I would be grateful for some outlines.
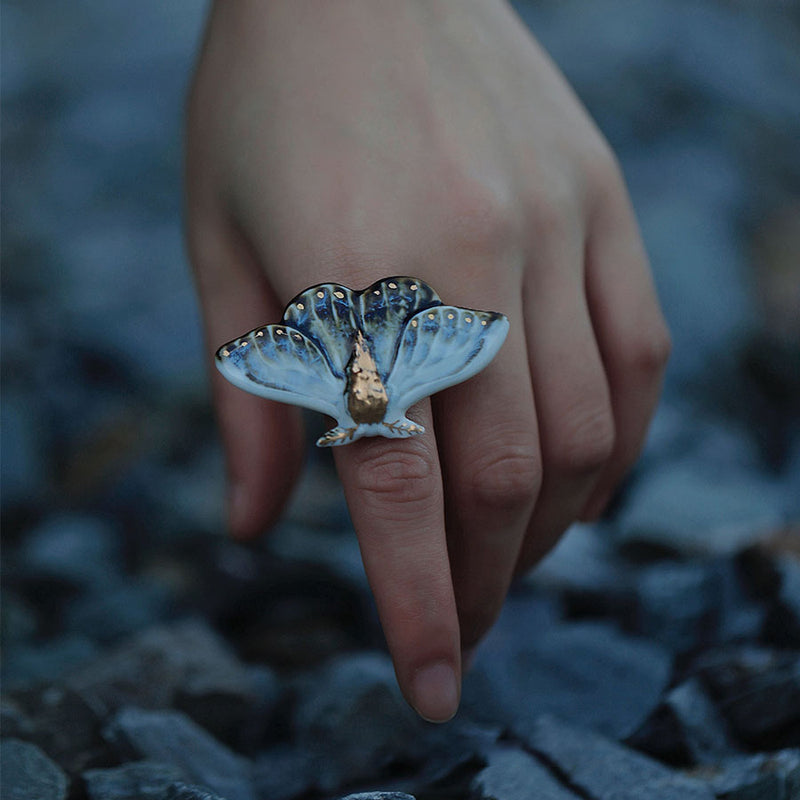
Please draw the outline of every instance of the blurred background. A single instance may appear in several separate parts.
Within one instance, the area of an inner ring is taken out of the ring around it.
[[[199,317],[181,234],[182,110],[206,6],[194,0],[4,2],[2,6],[2,394],[3,672],[5,689],[56,680],[129,635],[187,614],[202,616],[234,645],[240,657],[283,671],[306,668],[347,649],[382,646],[343,502],[326,453],[310,452],[306,477],[270,543],[247,548],[226,541],[223,526],[223,465],[207,391]],[[675,343],[665,393],[641,462],[602,524],[577,527],[529,583],[566,601],[567,614],[582,614],[600,592],[623,561],[634,573],[664,560],[684,565],[751,554],[756,546],[778,554],[777,575],[800,545],[800,6],[790,0],[653,0],[642,4],[615,0],[521,0],[515,6],[572,83],[618,154],[627,178]],[[624,626],[681,651],[674,624],[649,629],[625,616]],[[760,618],[738,634],[771,643],[768,597]]]

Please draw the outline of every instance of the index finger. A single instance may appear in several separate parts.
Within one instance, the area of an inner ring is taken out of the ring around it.
[[[366,438],[335,450],[336,462],[358,538],[367,575],[371,585],[401,690],[418,713],[429,721],[442,722],[452,717],[458,708],[460,689],[460,636],[446,543],[441,471],[433,429],[430,403],[427,399],[417,406],[415,417],[428,431],[423,435],[405,439]]]

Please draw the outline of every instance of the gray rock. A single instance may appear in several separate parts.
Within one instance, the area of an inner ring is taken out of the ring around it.
[[[97,656],[98,649],[96,644],[81,634],[68,633],[42,643],[6,646],[2,667],[3,685],[6,690],[17,689],[60,679],[64,674],[90,661]]]
[[[293,717],[293,726],[298,746],[315,756],[317,784],[321,790],[331,792],[348,783],[375,777],[392,761],[419,758],[424,746],[424,727],[400,694],[391,660],[384,653],[368,652],[338,658],[307,679]]]
[[[615,526],[618,543],[627,547],[650,547],[685,556],[714,554],[731,555],[756,541],[765,531],[779,528],[783,522],[782,493],[778,484],[748,470],[718,471],[703,463],[686,462],[666,464],[645,474],[632,488]]]
[[[0,793],[1,800],[66,800],[68,783],[66,774],[36,745],[16,739],[4,739],[0,744],[0,774],[2,774],[2,786]]]
[[[13,697],[17,706],[24,714],[25,737],[42,749],[66,771],[71,774],[82,772],[89,764],[108,763],[108,747],[100,734],[101,721],[96,712],[85,699],[76,692],[57,684],[16,692]]]
[[[766,748],[792,747],[800,745],[800,653],[793,651],[781,651],[752,646],[739,646],[705,653],[698,657],[694,666],[716,701],[736,736],[755,747]]]
[[[675,652],[687,652],[713,640],[720,612],[720,602],[721,587],[717,576],[703,564],[662,562],[643,569],[637,581],[637,632],[655,639]]]
[[[283,743],[256,756],[253,767],[254,783],[258,797],[273,800],[288,800],[308,793],[316,784],[316,768],[315,757],[306,751]]]
[[[175,782],[168,787],[159,800],[228,800],[228,798],[212,792],[208,791],[202,787],[187,784],[183,782]]]
[[[169,786],[185,777],[183,770],[174,765],[150,761],[140,761],[125,764],[116,768],[88,770],[82,774],[89,800],[160,800]]]
[[[621,634],[611,625],[603,623],[567,624],[540,629],[523,618],[515,619],[514,625],[500,625],[490,633],[478,651],[474,668],[464,681],[461,706],[476,720],[509,727],[520,736],[525,736],[542,713],[556,713],[573,723],[591,728],[614,738],[624,738],[638,728],[656,706],[669,678],[672,658],[658,645]]]
[[[800,750],[793,749],[780,751],[773,753],[739,757],[725,760],[716,767],[708,782],[718,798],[726,800],[795,800],[800,794]]]
[[[553,550],[524,581],[531,585],[553,591],[559,592],[568,615],[579,617],[613,616],[618,619],[633,616],[635,604],[635,571],[619,558],[609,537],[600,530],[599,526],[584,524],[576,524],[571,526]]]
[[[114,745],[121,756],[158,761],[178,767],[190,780],[219,793],[229,800],[255,800],[251,766],[245,759],[235,754],[180,711],[150,711],[129,707],[118,712],[104,732],[106,737]]]
[[[167,588],[150,580],[130,578],[107,587],[80,595],[67,606],[65,624],[73,631],[88,636],[99,642],[109,644],[163,621],[169,616],[173,606],[173,599]]]
[[[790,556],[783,556],[776,565],[777,577],[777,590],[773,598],[773,603],[765,623],[765,630],[770,639],[781,645],[787,646],[800,647],[800,561]]]
[[[65,514],[48,518],[26,534],[17,556],[20,569],[29,574],[62,581],[77,589],[84,590],[92,586],[102,590],[108,588],[122,573],[122,540],[112,525],[100,518],[75,514]]]
[[[627,740],[628,744],[661,760],[679,764],[717,763],[721,758],[734,754],[735,750],[729,739],[726,722],[709,698],[698,679],[690,678],[667,693],[663,701],[641,729]]]
[[[388,791],[362,792],[361,793],[351,794],[340,799],[342,800],[416,800],[413,796],[403,792]]]
[[[490,754],[488,766],[475,777],[472,783],[473,798],[484,800],[550,800],[576,800],[577,796],[556,779],[547,768],[532,756],[523,751],[507,748],[497,750]]]
[[[190,620],[146,630],[101,656],[94,662],[71,675],[67,682],[70,687],[86,699],[103,719],[125,705],[156,709],[177,706],[217,736],[233,742],[240,728],[256,713],[264,717],[270,712],[263,704],[269,692],[260,693],[255,674],[238,660],[223,641],[203,622]],[[267,680],[275,677],[267,670]]]
[[[550,716],[543,716],[532,726],[526,739],[526,744],[556,769],[570,785],[592,800],[688,800],[713,800],[714,793],[703,784],[617,743],[593,733],[566,724]]]

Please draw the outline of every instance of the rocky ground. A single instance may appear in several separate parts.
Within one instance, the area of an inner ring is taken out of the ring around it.
[[[398,693],[343,501],[326,453],[310,452],[307,474],[284,520],[270,538],[250,548],[225,539],[222,522],[222,464],[203,376],[202,339],[180,234],[180,121],[182,97],[204,10],[198,2],[6,2],[2,7],[3,135],[2,450],[3,538],[1,797],[82,800],[291,800],[370,791],[370,798],[433,800],[621,800],[787,800],[800,797],[800,142],[800,11],[792,2],[654,0],[636,5],[615,0],[521,3],[517,6],[567,74],[618,152],[628,179],[676,344],[665,393],[642,461],[602,524],[575,527],[543,565],[518,585],[465,682],[462,711],[444,727],[418,721]]]

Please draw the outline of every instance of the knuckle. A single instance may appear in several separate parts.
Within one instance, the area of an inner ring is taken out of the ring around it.
[[[479,507],[491,510],[518,509],[534,503],[541,485],[542,471],[538,450],[535,446],[527,447],[518,444],[501,446],[490,460],[485,462],[474,471],[467,488],[471,502]]]
[[[457,247],[475,253],[493,256],[506,251],[510,242],[516,241],[518,228],[516,212],[512,201],[496,191],[473,181],[459,180],[449,188],[448,215],[452,223],[448,227]]]
[[[366,499],[375,499],[383,502],[390,501],[398,503],[419,503],[427,500],[433,495],[436,479],[432,462],[423,454],[410,449],[386,448],[380,446],[366,450],[355,467],[354,484],[357,492]]]
[[[614,448],[615,434],[613,418],[609,407],[605,405],[593,405],[574,410],[565,417],[562,432],[554,444],[548,460],[558,473],[574,475],[593,473],[605,464],[611,456]]]
[[[571,236],[578,223],[578,208],[573,190],[566,179],[548,182],[547,191],[537,191],[530,200],[529,232],[535,245],[545,239],[559,239],[564,240]]]

